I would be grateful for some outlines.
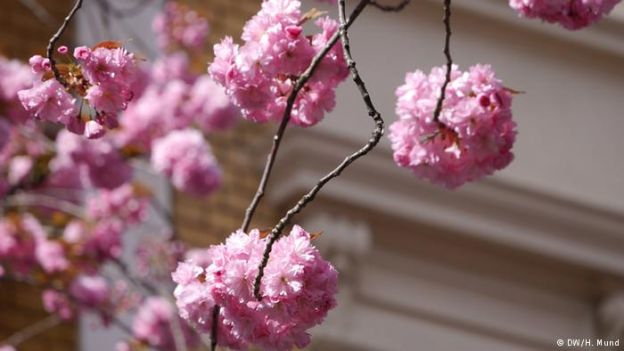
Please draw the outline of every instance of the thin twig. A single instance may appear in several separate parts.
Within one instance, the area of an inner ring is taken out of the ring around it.
[[[4,340],[0,341],[0,345],[10,345],[14,347],[18,346],[22,343],[33,337],[38,335],[54,327],[61,323],[61,319],[56,315],[49,315],[43,319],[20,330],[16,332]]]
[[[446,59],[446,71],[445,80],[441,88],[440,95],[437,101],[436,107],[434,111],[433,119],[435,122],[439,122],[439,117],[442,111],[442,107],[445,97],[446,89],[451,79],[451,74],[453,62],[451,55],[450,48],[450,39],[452,34],[450,21],[451,13],[451,0],[444,0],[444,15],[443,20],[445,28],[445,37],[444,52]]]
[[[345,18],[345,1],[339,1],[340,24],[340,29],[338,33],[342,40],[342,44],[345,58],[353,79],[358,88],[367,107],[369,116],[372,118],[375,124],[375,128],[367,144],[357,151],[344,159],[336,168],[322,178],[318,182],[308,193],[304,195],[294,207],[289,210],[286,214],[271,231],[263,256],[262,261],[259,267],[259,271],[254,283],[254,295],[259,300],[261,299],[260,290],[260,286],[261,280],[264,274],[264,269],[267,265],[272,247],[279,237],[282,231],[292,218],[310,203],[314,199],[317,194],[328,182],[337,177],[354,161],[368,153],[379,143],[384,131],[384,122],[380,114],[375,108],[363,81],[358,72],[354,61],[351,56],[349,40],[347,31],[348,27],[348,23]],[[369,4],[368,0],[362,0],[358,6],[362,10]]]
[[[374,0],[370,0],[369,2],[371,6],[372,6],[382,11],[387,12],[399,12],[403,10],[411,1],[412,0],[404,0],[399,3],[400,4],[394,5],[388,5],[380,4],[378,1]]]
[[[148,282],[147,282],[140,278],[135,276],[130,270],[127,265],[118,259],[114,258],[110,260],[128,280],[137,286],[152,294],[157,295],[159,294],[158,288]]]
[[[47,48],[47,58],[49,59],[52,71],[56,80],[60,82],[63,86],[67,87],[67,82],[62,78],[58,69],[56,66],[56,62],[53,57],[56,44],[67,28],[70,22],[82,5],[83,0],[76,0],[74,5],[70,12],[64,20],[61,26],[57,31],[52,37],[49,42]]]
[[[63,200],[53,197],[41,194],[36,194],[20,193],[6,198],[2,204],[10,207],[27,206],[40,206],[61,211],[78,218],[84,218],[85,215],[83,209],[71,202]]]
[[[337,41],[340,36],[338,30],[329,40],[325,47],[314,57],[310,65],[301,75],[296,82],[287,100],[286,107],[278,129],[273,138],[273,143],[266,162],[262,177],[257,190],[253,199],[246,211],[241,230],[245,232],[248,230],[250,223],[258,205],[265,193],[268,180],[270,177],[275,161],[275,159],[288,124],[290,120],[292,111],[297,95],[311,77],[322,60]],[[362,0],[353,11],[346,23],[347,29],[359,15],[367,4],[368,0]]]
[[[210,339],[210,347],[211,351],[215,351],[216,349],[217,344],[218,340],[218,326],[220,310],[220,306],[219,305],[215,305],[212,316],[212,327]]]

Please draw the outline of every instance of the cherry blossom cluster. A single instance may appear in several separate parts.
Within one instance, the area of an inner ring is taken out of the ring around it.
[[[445,76],[445,67],[434,67],[429,75],[419,70],[406,75],[405,83],[396,90],[397,102],[396,109],[399,119],[390,126],[390,138],[394,152],[394,160],[399,166],[411,169],[417,177],[451,188],[455,188],[467,182],[479,179],[507,166],[514,159],[511,150],[515,140],[516,124],[512,119],[511,108],[512,95],[495,76],[489,65],[476,65],[462,73],[455,65],[452,70],[441,112],[438,119],[434,119],[434,113]]]
[[[34,77],[28,66],[16,60],[9,60],[0,56],[0,150],[8,141],[8,132],[10,129],[10,124],[22,123],[28,120],[28,115],[21,105],[18,98],[18,92],[31,86]]]
[[[608,14],[620,0],[509,0],[509,5],[522,16],[529,18],[538,18],[551,23],[557,23],[569,30],[575,30],[583,28],[592,24],[598,21]]]
[[[297,80],[310,64],[313,58],[327,43],[329,39],[338,29],[338,23],[327,17],[319,18],[314,22],[321,32],[306,36],[303,29],[303,24],[313,16],[301,14],[300,1],[290,0],[267,0],[262,3],[262,9],[244,25],[242,37],[243,45],[235,44],[229,36],[214,47],[215,60],[209,65],[209,72],[216,81],[225,87],[228,95],[241,110],[244,118],[257,122],[262,122],[281,119],[286,107],[288,98]],[[301,90],[294,103],[291,115],[291,122],[301,126],[311,126],[319,122],[326,112],[330,112],[335,106],[335,88],[349,75],[340,44],[334,46],[322,61],[317,70]]]
[[[181,317],[203,332],[208,333],[212,331],[212,316],[215,305],[221,306],[218,322],[218,344],[237,350],[245,349],[249,346],[254,345],[264,350],[290,350],[295,347],[304,348],[310,341],[308,329],[322,322],[328,311],[336,305],[335,296],[337,289],[337,271],[325,260],[311,243],[311,235],[301,227],[295,226],[289,235],[278,240],[274,246],[260,286],[261,300],[255,300],[253,286],[267,241],[258,230],[253,230],[248,234],[239,231],[232,234],[223,244],[211,247],[203,253],[195,253],[185,262],[181,262],[172,276],[177,285],[174,294]]]
[[[141,153],[149,153],[155,139],[163,137],[169,132],[190,127],[197,127],[205,133],[213,133],[231,128],[235,124],[238,114],[236,108],[231,104],[222,87],[217,84],[207,75],[198,75],[191,72],[189,65],[189,58],[186,54],[178,52],[156,61],[149,71],[149,82],[139,97],[129,106],[120,119],[120,127],[114,135],[116,142],[122,147],[131,149]]]
[[[197,50],[204,48],[209,32],[209,25],[207,20],[196,12],[181,4],[169,0],[165,5],[162,11],[155,18],[152,24],[152,29],[156,34],[158,43],[162,50],[170,51],[182,49]]]
[[[154,141],[151,162],[154,170],[165,175],[175,187],[190,194],[205,195],[212,193],[221,184],[221,172],[218,166],[209,146],[200,132],[194,129],[172,131],[164,137]]]
[[[132,325],[133,335],[139,343],[159,349],[175,351],[177,349],[173,330],[179,329],[182,338],[187,348],[193,348],[198,346],[199,342],[198,335],[178,315],[175,306],[165,298],[161,297],[149,297],[142,303],[137,312]]]
[[[107,130],[118,127],[118,116],[133,98],[135,85],[139,76],[138,61],[133,54],[127,51],[117,43],[106,42],[91,48],[83,46],[75,48],[73,56],[69,55],[67,47],[61,46],[58,51],[68,63],[56,64],[60,81],[55,78],[50,60],[39,55],[33,56],[29,61],[33,72],[36,76],[33,86],[18,92],[19,99],[27,112],[36,119],[63,124],[70,131],[94,139],[103,136]]]

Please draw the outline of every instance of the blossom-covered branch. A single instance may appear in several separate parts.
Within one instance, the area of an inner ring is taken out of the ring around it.
[[[65,18],[59,29],[57,31],[51,38],[48,44],[47,49],[47,57],[49,61],[52,71],[56,80],[66,87],[68,85],[65,79],[61,75],[57,67],[56,62],[54,58],[54,53],[56,46],[57,41],[59,40],[67,28],[72,19],[80,8],[82,6],[83,0],[76,0],[75,4],[69,13]]]
[[[273,143],[267,158],[262,176],[257,190],[251,203],[247,209],[245,215],[241,229],[246,232],[248,229],[256,209],[265,193],[268,181],[270,177],[280,145],[287,127],[291,118],[293,107],[298,94],[315,72],[323,59],[332,48],[339,38],[339,33],[335,32],[327,42],[323,49],[318,52],[311,62],[307,69],[300,75],[288,97],[283,115],[278,129],[273,138]],[[356,7],[350,15],[346,23],[346,27],[349,27],[360,14],[369,1],[361,1]]]
[[[340,20],[340,28],[337,33],[342,39],[343,51],[354,81],[358,88],[367,107],[369,114],[375,123],[375,128],[370,139],[366,145],[354,153],[344,159],[342,163],[324,177],[306,194],[286,214],[271,231],[254,284],[254,295],[259,299],[261,298],[260,291],[261,281],[273,246],[280,236],[282,231],[294,216],[314,200],[316,195],[328,182],[337,177],[354,161],[371,151],[378,143],[383,135],[384,125],[383,119],[372,103],[370,96],[355,66],[355,62],[351,56],[348,36],[347,32],[348,28],[348,22],[345,18],[345,7],[344,0],[339,1]],[[357,5],[356,10],[361,11],[369,4],[368,0],[363,0]]]
[[[446,70],[444,82],[440,89],[440,95],[437,101],[436,107],[433,116],[433,120],[437,122],[442,111],[442,108],[446,94],[446,89],[451,79],[451,73],[453,62],[451,55],[450,48],[450,40],[452,33],[450,21],[451,15],[451,0],[444,0],[444,13],[443,22],[445,27],[444,54],[446,58]]]

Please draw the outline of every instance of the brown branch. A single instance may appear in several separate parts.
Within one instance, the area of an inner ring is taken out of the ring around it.
[[[444,0],[444,14],[443,21],[445,28],[445,37],[444,52],[446,59],[446,71],[445,80],[441,88],[440,95],[437,101],[436,107],[434,111],[433,120],[437,123],[442,110],[442,106],[445,98],[446,90],[451,78],[451,74],[453,62],[450,51],[450,38],[452,34],[450,21],[451,15],[451,0]]]
[[[56,62],[53,57],[56,44],[67,28],[70,22],[82,5],[83,0],[76,0],[74,5],[70,12],[64,20],[61,26],[57,31],[52,37],[49,42],[47,48],[47,58],[49,59],[52,71],[56,80],[60,82],[63,86],[67,87],[67,82],[62,78],[58,69],[56,66]]]
[[[157,287],[146,281],[134,275],[130,270],[126,264],[117,258],[114,258],[110,260],[128,280],[136,286],[143,289],[147,292],[154,295],[159,295],[159,291],[158,291]]]
[[[216,349],[217,344],[218,340],[218,326],[220,310],[220,306],[219,305],[215,305],[212,315],[212,328],[210,338],[210,347],[211,351],[215,351]]]
[[[56,315],[49,315],[43,319],[20,330],[11,335],[3,341],[0,341],[0,346],[5,345],[10,345],[16,347],[33,337],[38,335],[56,326],[61,323],[61,319]]]
[[[364,83],[360,76],[355,63],[351,55],[348,35],[347,31],[348,27],[348,23],[345,17],[345,1],[339,1],[340,24],[340,29],[338,33],[342,40],[342,44],[345,58],[353,79],[360,92],[368,110],[368,114],[373,120],[375,124],[375,128],[369,141],[359,150],[345,158],[336,168],[319,180],[317,184],[306,194],[301,198],[293,208],[291,208],[272,230],[259,267],[259,271],[254,283],[254,295],[259,300],[261,299],[260,290],[260,285],[273,245],[279,238],[282,231],[292,218],[311,202],[312,202],[317,194],[328,182],[337,177],[354,161],[370,152],[379,142],[384,132],[384,122],[380,114],[374,106]],[[359,4],[360,12],[369,4],[368,0],[362,0]]]
[[[403,10],[411,1],[412,0],[404,0],[399,3],[400,4],[394,5],[388,5],[380,4],[378,1],[374,0],[370,0],[369,2],[371,6],[385,12],[399,12]]]
[[[287,100],[286,107],[278,129],[273,138],[273,143],[266,162],[262,177],[255,195],[246,211],[244,219],[240,229],[245,232],[248,230],[253,216],[259,204],[265,193],[268,181],[270,177],[275,161],[275,159],[288,124],[290,120],[292,111],[297,95],[311,77],[322,60],[337,41],[340,36],[338,30],[329,40],[325,47],[314,57],[310,65],[301,75],[296,82]],[[362,0],[353,11],[346,23],[347,29],[359,15],[368,3],[368,0]]]
[[[74,203],[47,195],[41,194],[18,193],[18,194],[7,197],[2,201],[2,205],[10,207],[33,206],[40,206],[63,212],[77,218],[84,218],[85,214],[83,209]]]

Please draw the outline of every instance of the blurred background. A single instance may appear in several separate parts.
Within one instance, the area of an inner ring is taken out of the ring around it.
[[[476,63],[490,63],[508,87],[526,93],[515,96],[513,109],[519,132],[513,165],[495,176],[452,192],[418,182],[409,172],[393,165],[389,141],[354,165],[319,194],[318,200],[295,220],[309,231],[325,231],[317,243],[341,273],[339,305],[314,332],[312,350],[526,351],[567,349],[556,345],[557,339],[601,337],[624,340],[624,33],[624,4],[599,24],[574,33],[536,21],[520,20],[503,0],[458,0],[454,2],[452,52],[462,70]],[[443,64],[442,1],[416,0],[402,13],[391,14],[368,9],[351,29],[353,53],[374,100],[386,121],[394,122],[394,88],[403,83],[405,72]],[[174,193],[156,178],[151,181],[174,214],[175,224],[185,241],[201,247],[219,241],[239,226],[245,209],[253,195],[276,124],[257,126],[242,120],[234,130],[213,136],[210,140],[225,173],[225,187],[206,201]],[[336,109],[313,129],[290,128],[286,136],[267,195],[252,226],[267,229],[318,179],[367,140],[372,127],[355,88],[349,80],[340,87]],[[104,39],[122,40],[149,59],[158,54],[150,28],[151,19],[162,4],[156,0],[88,0],[64,41],[90,45]],[[0,53],[7,57],[26,59],[34,53],[43,54],[47,42],[74,1],[3,0],[0,15]],[[87,318],[76,323],[59,327],[24,344],[19,350],[112,350],[118,331],[101,331]],[[243,23],[259,9],[259,0],[181,0],[209,18],[212,44],[227,34],[239,38]],[[44,316],[39,292],[25,286],[4,284],[0,289],[0,339]],[[308,0],[304,7],[321,7],[335,17],[336,9]],[[194,64],[203,71],[211,53]]]

